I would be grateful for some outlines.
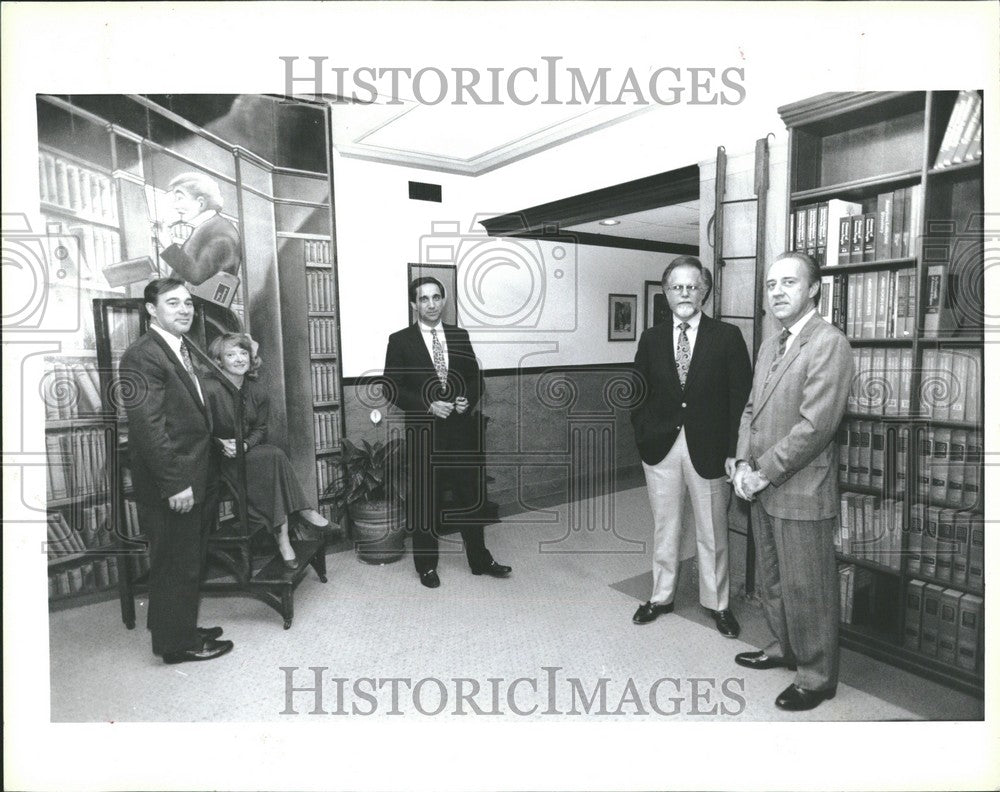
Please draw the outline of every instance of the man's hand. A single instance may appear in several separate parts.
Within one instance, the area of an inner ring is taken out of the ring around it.
[[[734,489],[737,495],[741,498],[748,501],[754,500],[754,496],[769,485],[770,483],[766,476],[759,470],[752,470],[747,466],[740,466],[735,475],[734,480]]]
[[[194,503],[193,490],[190,485],[188,488],[168,498],[168,503],[171,510],[180,513],[186,513],[192,510]]]
[[[728,482],[732,482],[736,473],[738,460],[734,457],[730,457],[725,459],[725,470]]]
[[[221,447],[224,455],[229,458],[236,458],[236,443],[235,438],[225,439],[218,438],[217,440]],[[244,451],[247,451],[247,445],[244,441]]]
[[[430,404],[430,412],[436,417],[444,419],[450,416],[455,407],[454,403],[443,401],[435,401]]]
[[[465,413],[469,405],[467,397],[457,397],[454,406],[456,414],[461,414]]]

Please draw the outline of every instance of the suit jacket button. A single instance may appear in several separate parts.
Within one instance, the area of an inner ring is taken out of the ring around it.
[[[681,406],[682,408],[686,408],[686,403],[682,403]]]

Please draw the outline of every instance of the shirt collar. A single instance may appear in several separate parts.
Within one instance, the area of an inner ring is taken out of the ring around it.
[[[180,356],[180,350],[183,338],[174,335],[165,330],[157,324],[151,322],[149,327],[157,332],[166,342],[176,355]]]
[[[680,319],[675,315],[672,314],[673,325],[675,329],[679,329],[681,323],[686,321],[689,330],[697,332],[700,322],[702,314],[702,310],[698,310],[693,316],[688,319]]]
[[[430,333],[431,330],[439,330],[443,332],[443,322],[439,320],[439,322],[433,327],[425,324],[422,320],[418,320],[418,324],[422,333]]]
[[[219,213],[214,209],[208,209],[193,217],[187,222],[192,226],[196,228],[209,220]]]
[[[790,336],[790,338],[797,336],[816,312],[816,308],[812,308],[805,313],[792,327],[788,328]]]

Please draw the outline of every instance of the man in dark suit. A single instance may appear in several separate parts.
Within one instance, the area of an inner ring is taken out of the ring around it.
[[[736,663],[749,668],[797,667],[795,681],[775,699],[777,707],[788,710],[809,710],[835,695],[838,678],[839,585],[833,543],[838,514],[838,454],[834,436],[845,412],[853,371],[850,345],[841,331],[818,316],[814,305],[820,290],[820,269],[810,257],[801,253],[783,253],[767,271],[765,285],[768,306],[783,330],[765,340],[760,348],[752,392],[742,417],[736,459],[726,460],[738,496],[752,501],[752,529],[757,548],[764,612],[774,640],[762,651],[737,654]]]
[[[129,423],[129,461],[141,528],[149,540],[149,601],[148,626],[152,634],[152,649],[168,663],[215,659],[232,649],[232,641],[219,640],[222,628],[197,628],[200,580],[207,547],[207,532],[217,508],[216,486],[217,470],[211,447],[211,423],[184,334],[190,329],[194,314],[191,295],[181,281],[165,278],[151,281],[144,290],[145,307],[150,316],[150,329],[124,352],[119,370]]]
[[[408,469],[407,520],[412,533],[414,563],[422,584],[433,589],[441,584],[436,569],[438,562],[438,532],[452,524],[460,529],[472,574],[506,578],[512,568],[497,563],[485,546],[482,524],[463,523],[460,513],[474,511],[481,503],[480,466],[473,460],[481,451],[481,417],[477,407],[482,391],[480,370],[467,331],[456,326],[444,324],[441,319],[446,300],[444,288],[435,278],[415,278],[410,285],[411,305],[417,313],[418,322],[389,336],[384,371],[388,385],[386,398],[403,412],[406,432]]]
[[[221,271],[238,277],[242,258],[239,233],[232,223],[220,215],[223,204],[221,193],[216,182],[206,175],[196,172],[182,173],[170,181],[168,188],[172,195],[174,207],[180,219],[170,227],[162,242],[161,256],[172,267],[174,275],[196,287]]]
[[[651,597],[633,616],[635,624],[643,624],[673,610],[686,499],[690,497],[695,521],[701,604],[710,611],[719,632],[728,637],[737,637],[740,627],[729,607],[728,509],[731,495],[725,476],[725,459],[734,453],[740,417],[751,384],[751,368],[746,346],[738,327],[705,316],[700,309],[711,293],[711,274],[694,256],[679,256],[667,266],[661,282],[671,312],[669,320],[646,330],[640,339],[634,365],[645,386],[645,396],[631,416],[654,517],[653,586]]]

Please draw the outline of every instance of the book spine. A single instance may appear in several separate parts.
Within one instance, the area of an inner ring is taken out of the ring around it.
[[[931,657],[937,657],[937,642],[940,623],[939,616],[940,612],[941,596],[944,590],[939,584],[928,583],[924,590],[921,625],[921,632],[920,651]]]
[[[926,582],[915,580],[910,580],[907,585],[906,594],[906,608],[904,620],[904,647],[913,651],[919,651],[921,632],[921,621],[923,597]]]
[[[957,666],[973,672],[979,668],[980,662],[983,628],[983,597],[968,593],[962,595],[960,600],[957,633]]]

